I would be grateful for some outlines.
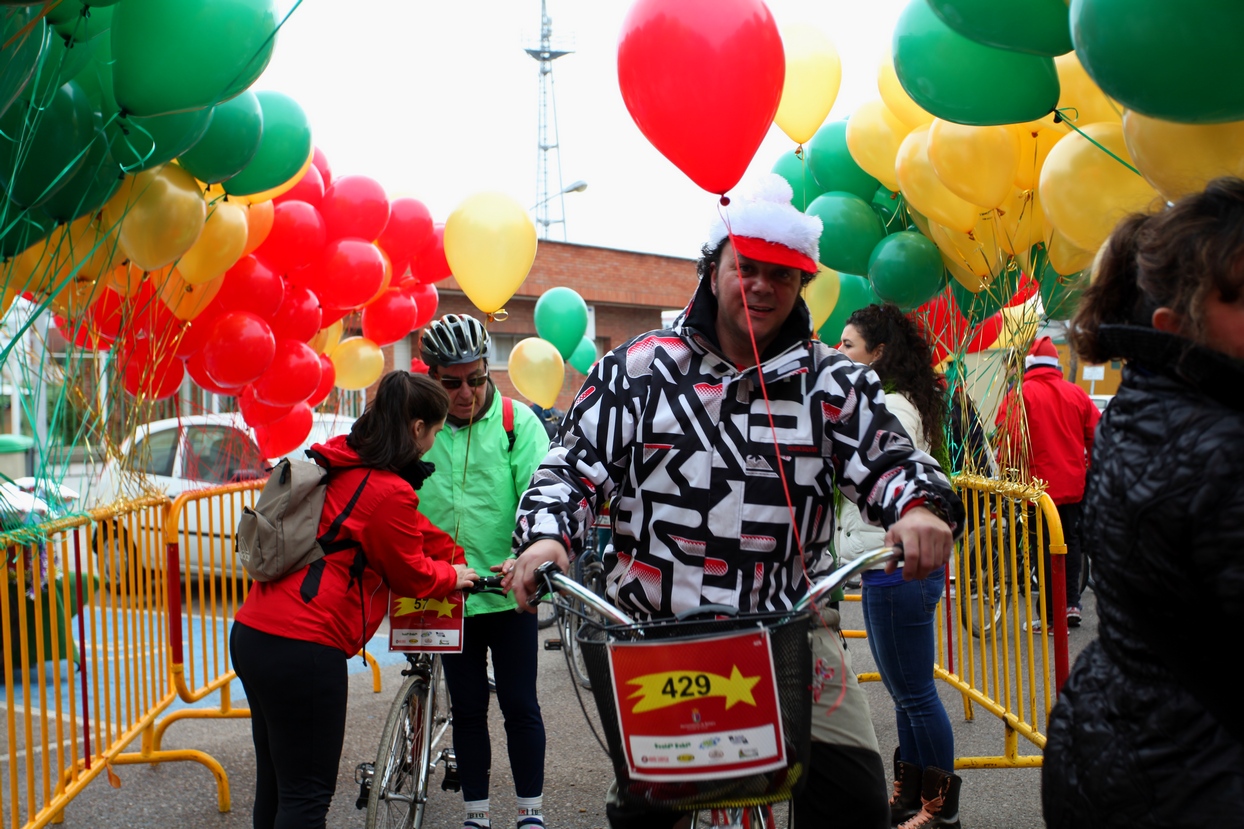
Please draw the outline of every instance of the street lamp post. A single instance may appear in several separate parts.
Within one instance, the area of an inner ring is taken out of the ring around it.
[[[529,209],[538,211],[536,223],[541,226],[541,239],[547,239],[550,225],[559,223],[563,224],[563,236],[565,236],[565,221],[564,204],[558,212],[559,218],[550,218],[547,212],[538,209],[553,199],[561,199],[565,194],[585,191],[589,184],[583,180],[576,180],[561,190],[544,198],[532,205]]]

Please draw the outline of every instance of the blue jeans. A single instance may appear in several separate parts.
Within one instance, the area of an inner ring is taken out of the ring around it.
[[[933,615],[944,590],[944,569],[939,569],[925,579],[886,586],[864,583],[862,601],[868,643],[886,689],[894,699],[901,760],[923,767],[933,766],[948,771],[954,770],[953,731],[947,714],[936,690],[933,671],[935,653]]]

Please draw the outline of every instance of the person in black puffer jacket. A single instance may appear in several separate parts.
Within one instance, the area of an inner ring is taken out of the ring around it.
[[[1043,769],[1043,813],[1050,828],[1241,826],[1244,818],[1244,714],[1229,667],[1241,652],[1235,638],[1244,623],[1244,344],[1244,180],[1220,179],[1157,215],[1129,217],[1115,229],[1071,329],[1072,344],[1087,362],[1125,359],[1122,386],[1098,427],[1085,499],[1084,533],[1093,554],[1100,636],[1081,653],[1051,715]]]

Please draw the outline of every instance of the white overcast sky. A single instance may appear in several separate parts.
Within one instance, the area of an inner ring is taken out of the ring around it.
[[[376,178],[391,196],[419,197],[441,222],[465,196],[483,190],[502,190],[527,207],[536,201],[538,65],[522,48],[539,40],[540,0],[304,0],[281,31],[271,65],[253,88],[280,90],[297,100],[308,114],[316,144],[326,153],[335,175],[360,174]],[[698,188],[649,144],[628,115],[617,86],[616,43],[631,0],[547,0],[555,41],[572,41],[575,53],[555,61],[554,75],[563,186],[582,178],[589,189],[564,197],[569,242],[689,257],[696,256],[715,210],[715,197]],[[829,119],[844,118],[866,100],[878,97],[875,73],[906,0],[769,0],[777,23],[812,23],[833,40],[843,61],[843,83]],[[774,125],[743,181],[769,169],[794,144]],[[703,112],[704,119],[728,117],[727,113]],[[555,224],[550,238],[562,238]],[[288,10],[293,0],[278,0]]]

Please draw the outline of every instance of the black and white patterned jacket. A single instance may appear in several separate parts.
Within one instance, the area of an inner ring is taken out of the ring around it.
[[[716,299],[705,282],[671,329],[646,333],[610,352],[596,364],[566,418],[561,433],[520,501],[514,543],[518,551],[544,536],[560,539],[576,556],[600,505],[611,501],[614,552],[606,558],[610,599],[637,618],[666,617],[703,604],[725,604],[746,612],[789,609],[805,592],[807,583],[832,569],[833,486],[858,504],[867,522],[889,527],[911,506],[925,504],[947,520],[958,534],[964,512],[935,459],[915,448],[897,419],[884,408],[884,392],[876,374],[810,337],[810,316],[802,299],[761,361],[773,423],[772,429],[755,366],[741,371],[720,354],[715,335]],[[785,473],[791,508],[778,470]]]

